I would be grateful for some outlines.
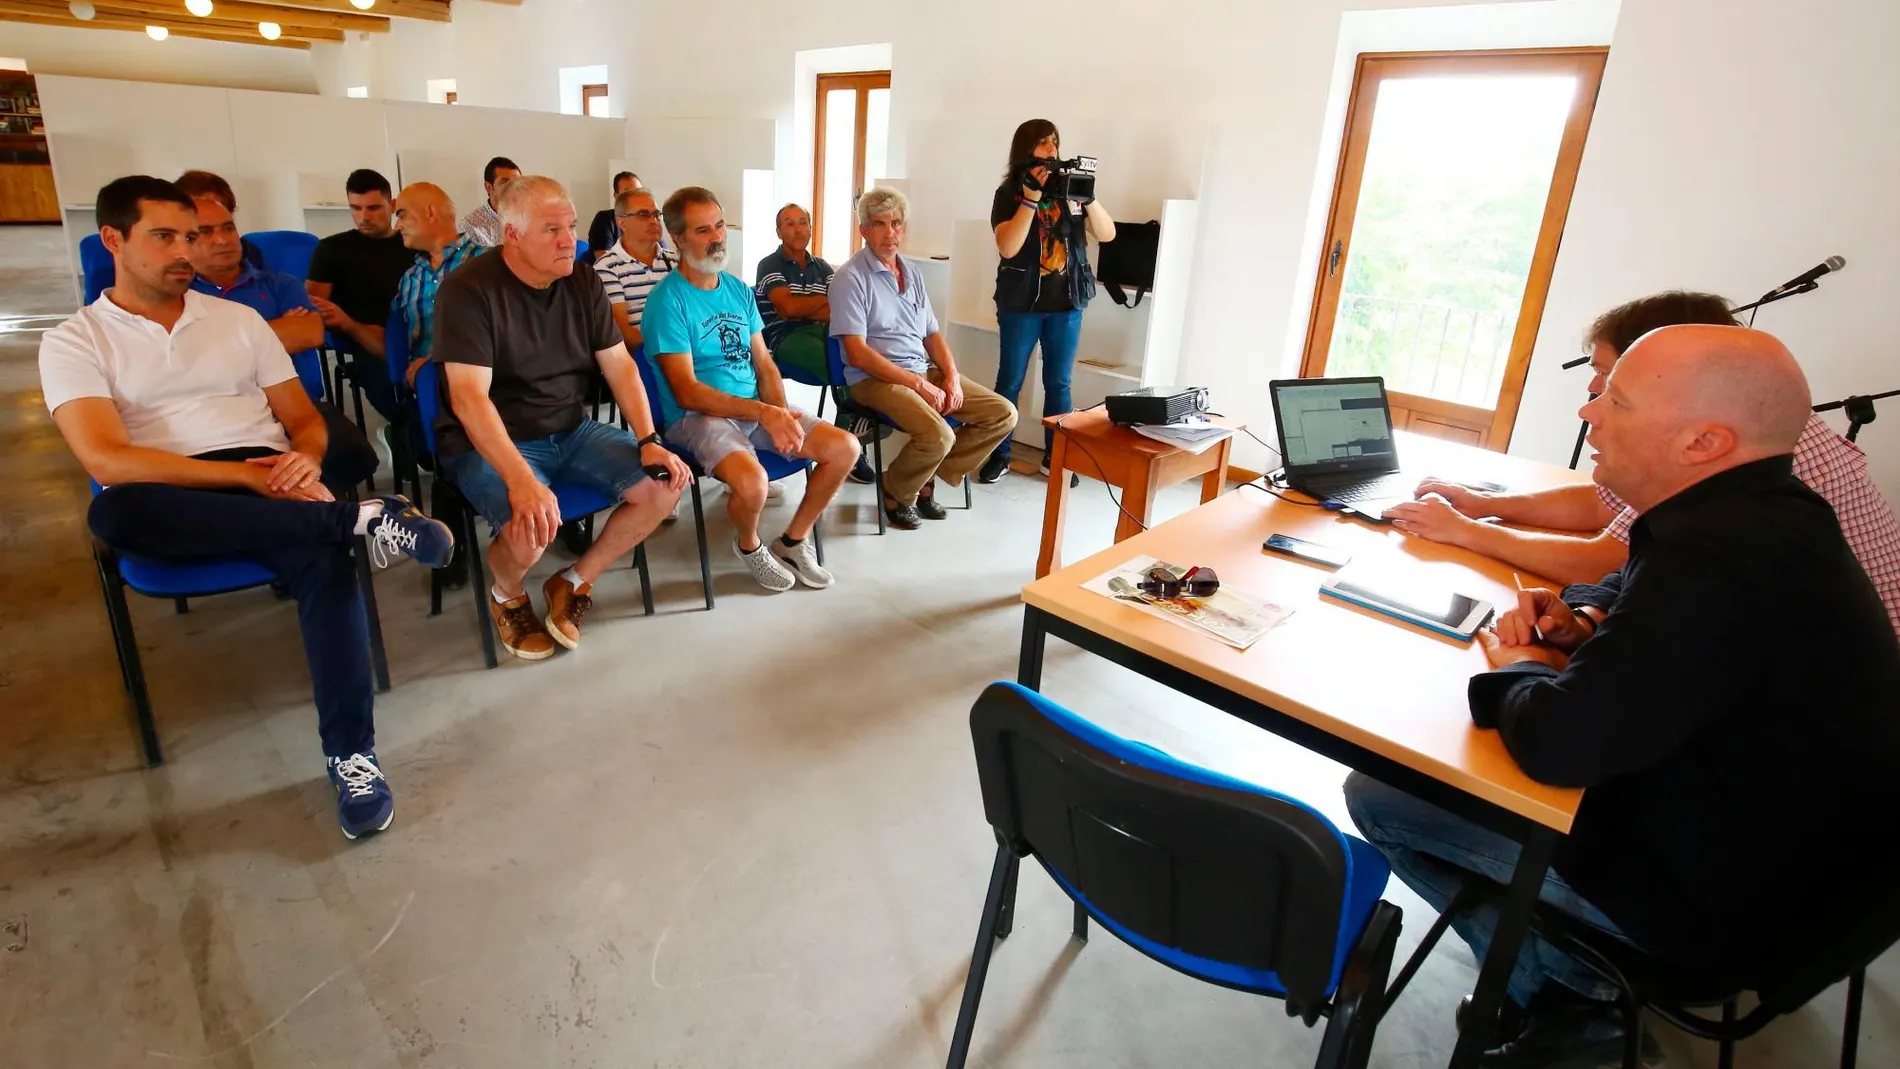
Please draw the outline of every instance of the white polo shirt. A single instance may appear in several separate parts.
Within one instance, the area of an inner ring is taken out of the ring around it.
[[[284,450],[289,446],[287,434],[270,409],[263,389],[297,378],[296,370],[278,337],[258,313],[243,304],[195,292],[186,292],[184,312],[171,331],[112,303],[109,291],[42,336],[39,353],[42,389],[49,411],[75,399],[98,397],[113,400],[133,445],[190,456],[221,449],[256,447]]]

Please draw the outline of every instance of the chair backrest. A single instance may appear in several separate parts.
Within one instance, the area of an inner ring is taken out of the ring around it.
[[[303,231],[273,230],[248,233],[243,236],[259,248],[271,269],[291,275],[301,281],[307,280],[310,261],[319,239],[314,235]]]
[[[432,362],[419,369],[416,380],[416,399],[425,442],[431,456],[437,453],[435,424],[441,408],[441,396],[445,386],[442,380],[442,370],[439,364]]]
[[[844,373],[845,365],[843,348],[841,340],[834,336],[828,336],[826,340],[827,374],[829,381],[817,385],[843,385],[846,381]]]
[[[1019,854],[1032,854],[1101,913],[1152,943],[1198,957],[1278,973],[1290,1011],[1309,1018],[1325,1006],[1348,932],[1343,932],[1353,860],[1343,835],[1323,815],[1299,801],[1192,764],[1114,734],[1013,683],[992,683],[973,706],[970,721],[986,815],[1001,840]]]
[[[666,427],[660,395],[657,370],[648,359],[643,344],[635,348],[632,355],[640,374],[643,388],[647,396],[652,420],[656,431],[664,431]]]
[[[406,370],[410,360],[408,323],[404,312],[399,308],[392,308],[385,326],[384,344],[385,350],[385,361],[388,373],[399,394],[406,389]]]
[[[1782,1014],[1791,1013],[1806,1005],[1830,987],[1866,967],[1900,941],[1900,896],[1890,884],[1837,892],[1831,901],[1817,895],[1806,924],[1811,925],[1798,954],[1790,954],[1756,990],[1762,1008]]]
[[[584,239],[577,239],[575,257],[576,266],[577,270],[585,267],[591,263],[589,257],[590,246],[588,241]]]
[[[97,232],[82,237],[79,244],[80,263],[85,293],[85,303],[90,304],[98,298],[103,291],[114,284],[116,270],[114,261]]]

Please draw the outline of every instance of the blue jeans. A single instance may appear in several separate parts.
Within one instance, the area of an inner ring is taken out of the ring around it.
[[[540,482],[547,486],[557,482],[589,489],[615,500],[646,477],[636,438],[617,426],[584,419],[575,429],[566,433],[513,442]],[[506,484],[491,464],[478,452],[472,449],[442,459],[449,477],[473,507],[498,531],[512,516]]]
[[[997,311],[1000,339],[1000,359],[995,391],[1013,404],[1017,404],[1027,371],[1030,355],[1040,341],[1042,349],[1043,417],[1072,411],[1071,381],[1082,318],[1082,310],[1073,309],[1065,312],[1053,313]],[[1006,458],[1010,455],[1011,438],[1005,437],[992,455]],[[1053,442],[1053,432],[1045,429],[1045,453]]]
[[[1363,837],[1382,854],[1402,881],[1435,909],[1442,911],[1460,889],[1477,877],[1508,887],[1522,847],[1517,842],[1356,772],[1344,783],[1347,809]],[[1583,995],[1605,1001],[1616,999],[1618,991],[1572,957],[1536,935],[1528,932],[1508,981],[1507,996],[1522,1008],[1549,979]],[[1550,871],[1539,894],[1543,903],[1608,933],[1621,936],[1616,924]],[[1452,927],[1483,963],[1498,919],[1496,907],[1488,906],[1453,920]]]

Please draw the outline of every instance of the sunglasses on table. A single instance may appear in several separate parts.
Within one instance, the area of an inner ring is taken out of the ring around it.
[[[1196,566],[1180,573],[1165,567],[1157,566],[1150,569],[1140,580],[1139,587],[1148,596],[1166,600],[1184,596],[1205,598],[1212,595],[1219,590],[1219,579],[1213,568]]]

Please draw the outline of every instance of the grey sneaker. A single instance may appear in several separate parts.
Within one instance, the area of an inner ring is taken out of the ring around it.
[[[825,588],[833,584],[835,577],[818,563],[810,536],[788,548],[781,539],[774,539],[768,544],[772,554],[795,574],[798,580],[813,588]]]
[[[790,589],[797,583],[794,573],[781,564],[767,549],[764,543],[749,553],[741,549],[736,538],[733,544],[735,553],[745,562],[755,580],[770,592],[782,592]]]

